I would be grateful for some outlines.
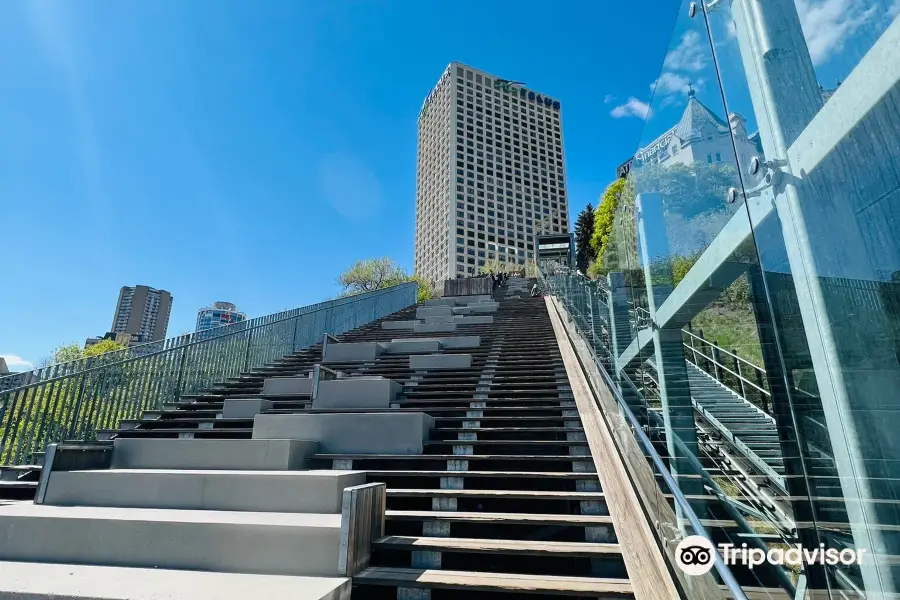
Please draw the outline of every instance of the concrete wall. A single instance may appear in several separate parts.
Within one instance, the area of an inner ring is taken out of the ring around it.
[[[331,342],[327,344],[323,363],[348,362],[362,362],[374,360],[383,353],[383,348],[376,342],[365,342],[343,343]]]
[[[264,472],[242,471],[164,470],[115,470],[58,471],[51,473],[44,504],[49,505],[70,506],[87,505],[92,506],[263,512],[299,512],[336,514],[341,512],[341,501],[344,488],[364,484],[366,478],[363,472],[335,471],[272,471]]]
[[[319,447],[315,442],[297,439],[239,440],[164,439],[135,439],[121,438],[114,441],[112,468],[129,469],[199,469],[212,470],[227,469],[262,470],[298,470],[304,468],[307,457],[315,453]]]
[[[401,383],[388,379],[372,377],[364,378],[350,378],[320,381],[317,398],[313,402],[313,409],[335,409],[346,408],[365,409],[388,409],[392,403],[402,391]]]
[[[456,323],[417,323],[414,328],[415,332],[436,333],[451,333],[456,331]]]
[[[233,418],[237,419],[246,418],[252,418],[256,415],[271,409],[273,405],[272,401],[262,398],[226,398],[223,405],[222,417],[228,419]]]
[[[265,379],[263,384],[262,395],[267,396],[271,396],[286,395],[290,396],[303,395],[310,395],[312,390],[312,377],[297,376],[295,377],[270,377]]]
[[[259,415],[254,420],[253,439],[311,439],[319,442],[320,453],[392,454],[423,454],[423,442],[428,439],[430,430],[434,425],[434,419],[425,413],[398,412],[394,413],[351,413],[321,414]]]
[[[0,506],[0,561],[25,561],[71,563],[284,575],[337,576],[338,572],[341,514],[260,513],[95,507],[67,507],[17,503]]]
[[[0,562],[0,600],[184,600],[247,600],[251,599],[278,600],[348,600],[351,592],[350,578],[334,577],[277,576],[245,574],[86,565]]]
[[[410,330],[414,329],[416,325],[420,323],[418,320],[400,320],[396,321],[383,321],[381,325],[382,325],[382,329]]]
[[[418,355],[410,356],[410,369],[417,370],[464,369],[471,367],[472,357],[470,354],[434,354],[432,355]]]
[[[441,343],[436,339],[396,339],[389,342],[381,342],[387,354],[401,354],[432,353],[441,351]]]

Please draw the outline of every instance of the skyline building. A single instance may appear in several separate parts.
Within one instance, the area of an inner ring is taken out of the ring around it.
[[[196,324],[196,331],[198,332],[225,325],[241,322],[246,320],[246,314],[238,311],[234,304],[227,302],[214,302],[212,306],[199,309]]]
[[[121,288],[111,330],[112,333],[126,333],[140,335],[145,341],[157,341],[165,338],[171,312],[173,297],[167,290],[159,290],[142,285],[131,287],[126,285]]]
[[[415,272],[435,282],[460,275],[473,275],[489,260],[521,265],[533,259],[537,233],[568,233],[568,209],[560,101],[527,88],[524,83],[503,79],[455,61],[450,64],[424,102],[418,121],[415,260]]]

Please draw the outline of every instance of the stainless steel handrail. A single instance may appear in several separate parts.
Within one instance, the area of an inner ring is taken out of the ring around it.
[[[615,398],[620,410],[626,417],[634,433],[647,453],[680,508],[696,534],[705,538],[714,544],[712,538],[702,525],[699,518],[682,492],[664,462],[643,430],[642,426],[625,402],[623,398],[619,395],[608,374],[597,361],[596,353],[591,352],[600,373]],[[731,594],[734,600],[749,600],[742,588],[718,552],[713,552],[714,558],[714,568]],[[552,291],[552,286],[547,285]],[[543,274],[539,272],[541,279]]]

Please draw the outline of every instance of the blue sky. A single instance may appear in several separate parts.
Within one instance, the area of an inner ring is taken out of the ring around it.
[[[0,350],[15,371],[38,361],[59,345],[108,331],[120,285],[144,284],[168,290],[175,296],[169,336],[192,330],[198,308],[217,300],[231,301],[252,317],[312,303],[337,295],[336,276],[357,259],[387,255],[412,269],[415,187],[416,119],[423,100],[449,62],[456,59],[561,99],[571,213],[573,217],[613,179],[616,165],[632,154],[640,140],[653,84],[660,75],[666,50],[685,43],[685,12],[675,0],[655,0],[636,12],[632,3],[463,1],[171,0],[136,1],[86,0],[79,1],[6,1],[0,9],[0,191],[5,248],[0,306]],[[667,64],[655,94],[649,138],[667,128],[683,109],[685,81],[692,80],[713,108],[718,98],[707,61],[690,52],[710,53],[703,37],[689,42],[678,64]],[[825,4],[855,4],[858,0],[798,0],[814,9]],[[829,13],[816,17],[833,24],[847,18]]]

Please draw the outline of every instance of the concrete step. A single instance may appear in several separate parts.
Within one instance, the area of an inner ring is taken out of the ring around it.
[[[0,561],[67,563],[279,575],[337,576],[340,541],[341,514],[238,512],[185,510],[54,506],[17,503],[0,506]]]
[[[365,473],[333,470],[299,471],[175,470],[153,469],[113,469],[90,471],[57,471],[52,473],[44,502],[49,505],[66,506],[94,506],[171,509],[299,513],[340,513],[343,488],[364,484],[366,478]]]
[[[218,573],[196,571],[100,566],[76,564],[56,564],[17,562],[0,562],[0,600],[46,599],[61,600],[243,600],[250,598],[264,598],[268,600],[347,600],[350,596],[351,581],[347,578]]]
[[[209,441],[244,440],[250,439],[252,432],[250,428],[235,427],[211,429],[182,427],[178,428],[138,429],[117,430],[110,432],[98,431],[98,440],[111,440],[112,436],[105,436],[109,432],[117,439],[144,439],[165,438],[170,439],[183,437],[189,439]]]
[[[112,467],[122,469],[170,469],[233,470],[298,470],[304,468],[306,459],[318,449],[318,443],[309,441],[276,439],[262,440],[120,439],[115,439]]]

